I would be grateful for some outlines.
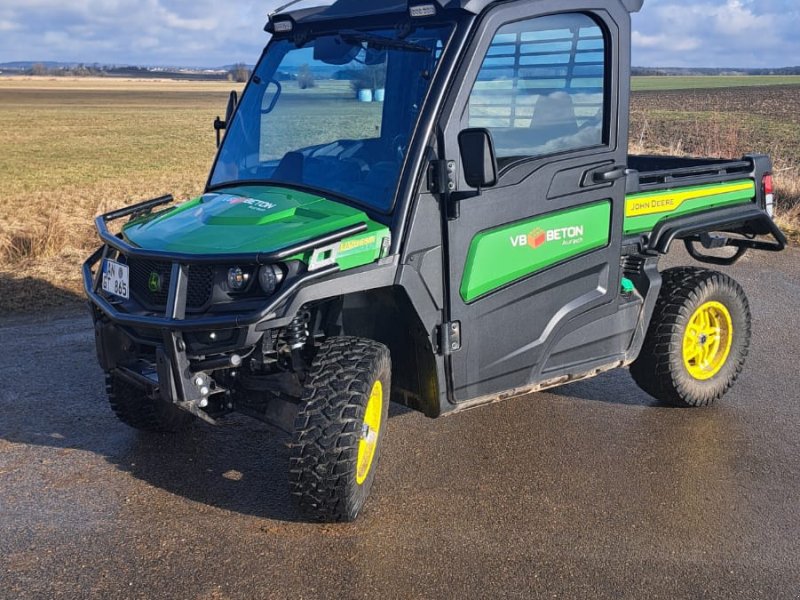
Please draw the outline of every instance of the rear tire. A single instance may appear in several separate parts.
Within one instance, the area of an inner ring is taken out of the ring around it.
[[[296,420],[290,456],[290,491],[304,517],[312,521],[333,522],[347,522],[355,520],[365,503],[370,492],[385,435],[390,400],[391,366],[389,350],[381,344],[367,339],[339,337],[331,338],[323,343],[312,365],[305,384],[301,407]]]
[[[138,388],[112,375],[106,374],[106,387],[110,406],[120,421],[133,428],[144,431],[167,433],[174,433],[186,429],[191,426],[195,419],[192,415],[160,400],[154,400],[148,397]]]
[[[749,350],[751,335],[751,315],[747,298],[744,291],[736,281],[722,273],[696,268],[682,267],[662,272],[663,283],[641,353],[629,370],[639,387],[660,401],[678,406],[691,407],[709,406],[718,400],[732,387],[742,370]]]

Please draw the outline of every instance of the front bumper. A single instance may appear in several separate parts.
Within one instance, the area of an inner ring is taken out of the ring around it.
[[[235,367],[235,352],[252,348],[262,334],[256,325],[275,318],[303,286],[340,272],[336,264],[298,274],[285,282],[281,289],[256,310],[215,313],[187,314],[188,273],[190,265],[227,265],[232,264],[269,265],[309,251],[325,249],[367,229],[367,225],[362,223],[273,252],[242,254],[211,254],[197,255],[150,250],[135,247],[109,231],[107,223],[126,217],[137,218],[174,201],[170,195],[98,217],[96,221],[97,232],[104,243],[83,265],[84,288],[91,305],[95,324],[98,358],[104,370],[115,373],[145,390],[208,420],[200,409],[208,400],[208,387],[213,394],[225,391],[215,386],[211,375],[214,370]],[[102,291],[102,263],[106,259],[134,258],[161,261],[172,265],[166,308],[163,312],[154,312],[134,303],[118,300]],[[196,339],[217,332],[226,340],[221,344],[205,346]]]

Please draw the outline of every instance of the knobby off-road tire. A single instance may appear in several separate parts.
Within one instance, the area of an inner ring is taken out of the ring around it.
[[[381,344],[365,339],[341,337],[330,339],[323,343],[312,365],[306,381],[300,410],[297,417],[290,453],[290,491],[304,517],[312,521],[343,522],[355,520],[365,503],[371,489],[385,433],[390,400],[391,364],[389,350]]]
[[[708,406],[721,398],[733,385],[743,368],[749,350],[751,335],[751,314],[745,292],[735,280],[721,273],[697,268],[681,267],[662,272],[663,284],[640,356],[631,366],[630,371],[638,386],[660,401],[677,406],[692,407]]]
[[[167,433],[174,433],[185,429],[191,426],[195,419],[192,415],[162,401],[150,399],[139,389],[118,378],[111,375],[106,375],[106,388],[110,406],[120,421],[133,428],[144,431]]]

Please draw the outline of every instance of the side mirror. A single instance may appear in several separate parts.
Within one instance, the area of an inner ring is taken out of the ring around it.
[[[492,135],[488,129],[475,128],[463,130],[458,137],[462,163],[467,184],[471,187],[479,189],[495,186],[498,180],[498,165]]]
[[[232,91],[230,94],[226,111],[226,118],[224,121],[218,116],[214,122],[214,128],[216,132],[216,140],[217,148],[219,148],[221,144],[221,132],[226,130],[232,119],[238,105],[238,95],[236,91]]]

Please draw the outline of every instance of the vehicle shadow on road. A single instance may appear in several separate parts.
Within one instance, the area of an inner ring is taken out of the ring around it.
[[[83,297],[69,290],[57,287],[46,281],[30,277],[20,278],[0,272],[0,319],[12,316],[18,316],[31,313],[35,311],[70,308],[76,308],[84,301]]]
[[[143,509],[164,510],[164,506],[176,505],[167,497],[146,488],[151,486],[207,507],[279,521],[302,522],[288,491],[289,437],[259,422],[238,415],[225,419],[216,427],[197,421],[188,431],[171,435],[138,432],[120,423],[113,414],[106,399],[102,373],[96,362],[94,336],[88,314],[74,313],[31,325],[25,318],[12,318],[0,323],[0,344],[4,349],[0,364],[0,372],[5,382],[0,392],[0,451],[2,458],[22,464],[58,462],[62,472],[92,473],[92,480],[83,482],[100,494],[121,485],[117,473],[124,472],[145,483],[144,487],[133,481],[123,487]],[[406,410],[393,404],[390,416],[401,416]],[[115,468],[110,470],[97,463],[96,455]],[[60,452],[42,452],[39,448],[54,448]]]
[[[619,369],[602,374],[595,378],[579,381],[549,390],[548,393],[559,396],[609,404],[649,407],[661,407],[666,406],[642,390],[635,383],[626,369]]]

